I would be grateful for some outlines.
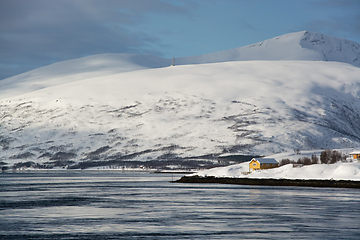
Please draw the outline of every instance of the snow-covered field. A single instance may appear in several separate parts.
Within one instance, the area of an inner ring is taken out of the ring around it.
[[[293,164],[289,164],[276,168],[249,172],[249,163],[250,161],[223,167],[214,168],[200,171],[190,175],[189,176],[195,175],[204,177],[208,176],[221,177],[250,178],[288,179],[322,179],[332,180],[330,179],[339,180],[353,180],[360,181],[360,162],[348,159],[348,162],[338,162],[334,164],[316,164],[304,166],[293,166]],[[315,154],[318,158],[323,150],[311,150],[307,151],[303,151],[299,154],[290,152],[285,152],[268,156],[267,157],[276,159],[279,163],[283,159],[288,159],[295,161],[304,157],[311,158],[312,154]],[[355,149],[338,149],[335,150],[347,156]]]
[[[324,179],[331,180],[329,179],[340,180],[353,180],[360,181],[360,163],[356,162],[351,162],[344,163],[340,162],[333,164],[319,164],[309,165],[301,167],[293,167],[293,164],[289,164],[276,168],[271,169],[254,171],[249,174],[244,174],[245,172],[249,172],[249,162],[244,162],[244,163],[232,165],[226,167],[222,167],[205,170],[189,175],[190,176],[196,175],[204,177],[206,176],[223,177],[252,178],[286,179]]]

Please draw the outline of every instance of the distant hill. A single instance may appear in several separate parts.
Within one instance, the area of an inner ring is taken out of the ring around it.
[[[38,90],[41,89],[66,83],[102,76],[106,76],[119,73],[139,70],[151,68],[156,68],[169,66],[171,60],[149,55],[127,54],[100,54],[77,59],[69,60],[56,63],[5,79],[0,81],[0,99]]]

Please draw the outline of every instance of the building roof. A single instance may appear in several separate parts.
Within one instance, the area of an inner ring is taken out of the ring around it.
[[[360,151],[354,151],[350,153],[349,154],[349,155],[358,154],[360,154]]]
[[[251,160],[255,160],[259,162],[260,163],[273,163],[278,164],[278,162],[273,158],[254,158]]]

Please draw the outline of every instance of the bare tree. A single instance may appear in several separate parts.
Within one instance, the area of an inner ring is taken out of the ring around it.
[[[330,162],[331,154],[331,150],[329,149],[325,149],[327,150],[322,151],[320,155],[320,159],[321,163],[326,164],[328,164]]]
[[[291,163],[293,162],[289,159],[283,159],[279,162],[279,166],[280,166],[286,165]]]
[[[299,158],[297,162],[297,164],[310,165],[311,165],[311,159],[307,157],[302,157],[304,158]]]
[[[328,164],[333,164],[339,161],[344,161],[346,159],[345,155],[340,152],[333,150],[327,149],[322,152],[321,151],[320,159],[321,163]]]
[[[318,164],[319,162],[319,158],[315,155],[317,154],[312,154],[311,159],[311,164]]]
[[[300,155],[301,154],[301,150],[299,149],[294,149],[294,153],[297,155]]]

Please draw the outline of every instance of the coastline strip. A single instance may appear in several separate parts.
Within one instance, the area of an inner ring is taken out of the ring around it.
[[[211,176],[210,177],[190,176],[184,176],[178,180],[172,182],[185,183],[211,183],[228,184],[249,185],[272,186],[286,186],[309,187],[320,187],[343,188],[360,188],[360,181],[344,180],[327,180],[305,179],[266,179],[244,178],[237,178],[221,177],[219,178]]]

